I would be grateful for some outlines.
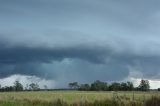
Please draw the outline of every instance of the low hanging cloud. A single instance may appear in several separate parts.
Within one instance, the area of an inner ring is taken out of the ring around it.
[[[19,75],[13,75],[11,76],[6,78],[0,79],[1,88],[2,87],[9,86],[13,86],[14,82],[17,81],[18,81],[23,84],[24,89],[28,89],[29,85],[32,83],[37,83],[38,84],[40,88],[44,88],[44,86],[47,86],[47,88],[55,88],[56,84],[57,83],[53,80],[48,80],[44,79],[34,76]]]

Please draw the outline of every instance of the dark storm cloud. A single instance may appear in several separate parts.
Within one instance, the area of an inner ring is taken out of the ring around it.
[[[52,62],[52,60],[58,60],[60,61],[64,59],[65,58],[78,58],[95,63],[103,63],[105,62],[104,57],[106,54],[104,53],[108,53],[103,48],[95,47],[90,47],[92,48],[87,47],[83,47],[79,46],[67,48],[42,48],[34,48],[26,47],[22,46],[24,47],[5,47],[7,48],[1,47],[0,52],[0,63],[12,64],[17,63],[37,62]]]
[[[119,73],[116,79],[120,79],[128,74],[127,68],[120,65],[115,62],[115,64],[113,65],[106,63],[106,58],[111,55],[109,55],[111,51],[104,50],[104,48],[97,47],[91,48],[84,47],[82,48],[77,46],[74,48],[68,48],[62,49],[58,48],[56,51],[56,49],[32,48],[27,48],[23,47],[23,49],[18,47],[14,47],[12,48],[10,47],[6,49],[2,49],[0,55],[1,55],[0,60],[1,58],[1,71],[0,73],[1,77],[6,77],[10,75],[16,74],[29,75],[34,75],[48,79],[52,78],[57,79],[63,79],[63,80],[69,76],[73,81],[73,79],[80,80],[83,75],[84,79],[80,81],[90,81],[96,79],[111,80],[115,79],[112,77],[116,71],[116,68],[120,68],[118,72],[116,73]],[[69,63],[65,63],[66,59],[70,59],[71,60],[67,62]],[[46,66],[42,66],[45,62]],[[89,75],[90,73],[90,77],[89,77],[85,75]],[[49,65],[51,67],[45,67]],[[63,75],[65,72],[65,78]]]
[[[1,22],[0,31],[0,77],[6,77],[14,74],[33,75],[39,76],[45,78],[50,78],[55,79],[63,83],[74,80],[85,82],[98,79],[105,80],[121,80],[129,76],[131,69],[133,71],[135,67],[139,67],[139,71],[147,78],[158,78],[160,75],[160,49],[159,51],[160,43],[159,29],[160,27],[160,6],[159,8],[160,1],[156,0],[151,1],[141,0],[127,1],[129,0],[120,1],[98,0],[80,0],[82,1],[74,0],[34,0],[0,0],[0,24]]]
[[[159,72],[158,70],[160,63],[160,57],[158,56],[147,55],[147,56],[133,54],[129,52],[124,53],[118,53],[113,50],[110,47],[109,49],[101,47],[90,47],[78,46],[70,48],[40,48],[18,47],[5,47],[5,46],[1,48],[0,55],[1,71],[0,73],[1,77],[6,77],[10,75],[16,74],[29,75],[36,75],[40,77],[59,79],[59,78],[64,79],[60,76],[65,73],[66,77],[62,76],[65,78],[68,76],[73,80],[74,79],[80,80],[83,76],[83,80],[86,81],[90,81],[95,79],[110,80],[119,80],[129,75],[129,71],[127,68],[128,64],[130,66],[136,66],[140,64],[144,72],[147,77],[152,74],[153,75]],[[43,63],[52,65],[52,67],[45,67],[45,69],[42,65]],[[69,66],[63,61],[66,59],[70,59],[70,61],[68,61],[70,65]],[[116,72],[117,78],[114,77]],[[90,78],[85,75],[89,75],[90,73]],[[76,78],[72,76],[75,76],[78,75]],[[66,64],[68,68],[65,67]],[[57,61],[56,63],[54,62]],[[89,62],[84,62],[87,61]],[[68,72],[70,69],[69,73]]]

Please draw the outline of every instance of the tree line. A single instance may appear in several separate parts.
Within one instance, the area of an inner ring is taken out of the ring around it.
[[[0,87],[0,92],[11,91],[25,91],[23,90],[28,91],[36,91],[40,90],[39,85],[36,83],[32,83],[28,85],[27,83],[26,87],[22,87],[24,86],[18,81],[15,81],[13,85],[14,86],[9,86],[1,87],[1,84]],[[45,86],[46,86],[46,85],[45,84]],[[47,87],[46,88],[47,90]]]
[[[129,82],[125,82],[117,83],[119,82],[114,82],[110,84],[106,83],[108,82],[99,81],[101,80],[97,80],[92,83],[90,84],[85,83],[87,84],[80,84],[77,82],[73,82],[68,84],[68,85],[71,91],[72,90],[89,91],[134,91],[132,90],[141,91],[149,91],[150,89],[150,85],[148,80],[141,80],[139,85],[138,87],[134,87],[133,83],[128,81]],[[0,87],[0,92],[9,91],[31,91],[48,90],[56,90],[54,89],[48,89],[46,84],[45,86],[44,84],[44,89],[40,89],[39,85],[36,83],[27,84],[24,88],[23,86],[19,81],[15,81],[13,85],[14,86],[9,86],[1,87],[1,84]],[[160,88],[158,88],[158,91],[160,91]],[[68,90],[66,89],[60,89],[62,90]],[[59,89],[55,89],[58,90],[59,90]]]
[[[138,87],[134,87],[133,83],[128,81],[129,82],[125,82],[117,83],[119,82],[114,82],[110,84],[106,83],[108,82],[99,81],[101,80],[97,80],[92,83],[90,84],[85,83],[87,84],[80,84],[77,82],[73,82],[68,84],[68,85],[70,88],[71,89],[83,91],[134,91],[132,90],[141,91],[148,91],[150,89],[150,85],[148,80],[141,80],[139,85]]]

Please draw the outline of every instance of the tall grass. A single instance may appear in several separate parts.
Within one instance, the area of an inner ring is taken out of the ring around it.
[[[47,101],[38,99],[30,100],[25,99],[23,100],[7,101],[0,101],[0,106],[160,106],[160,97],[156,96],[151,97],[153,98],[148,99],[145,101],[135,101],[128,99],[124,97],[118,97],[110,99],[100,100],[95,100],[94,102],[86,101],[88,100],[74,102],[72,103],[68,103],[68,102],[61,99],[59,99],[52,101]]]
[[[148,93],[141,92],[135,93],[133,96],[133,92],[119,92],[121,93],[113,92],[109,92],[109,94],[108,96],[108,92],[86,92],[56,92],[56,96],[53,92],[21,92],[17,93],[13,92],[11,93],[0,93],[0,106],[160,106],[160,98],[157,94],[157,96],[153,96],[151,95],[155,93]],[[57,97],[58,98],[52,98],[53,95]],[[58,95],[62,95],[61,96],[57,96]],[[75,97],[78,96],[78,98]],[[72,102],[70,101],[71,99],[72,101]]]

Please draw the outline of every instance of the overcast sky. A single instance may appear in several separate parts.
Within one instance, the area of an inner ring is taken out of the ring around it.
[[[44,81],[54,82],[53,87],[66,87],[68,82],[77,81],[83,83],[93,82],[94,80],[111,81],[120,81],[144,78],[159,83],[160,79],[160,5],[160,0],[0,0],[0,79],[7,82],[11,80],[19,78],[27,80],[28,77],[32,77],[32,79]]]

